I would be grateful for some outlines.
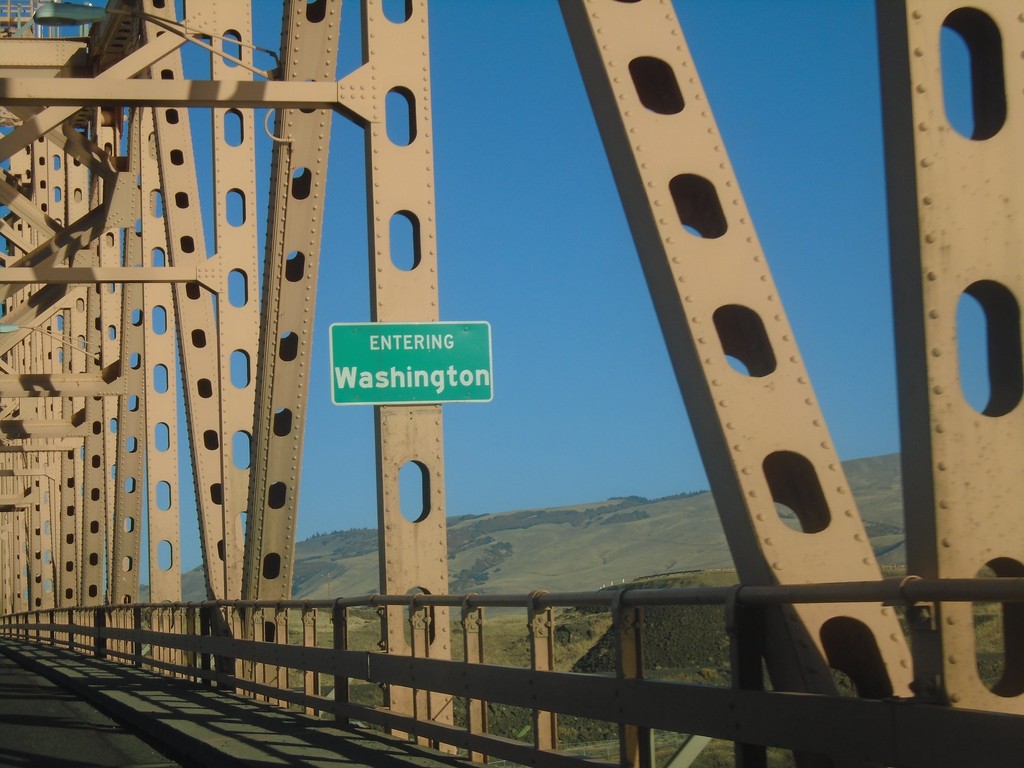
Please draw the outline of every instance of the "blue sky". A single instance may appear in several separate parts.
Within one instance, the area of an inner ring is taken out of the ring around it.
[[[557,4],[552,1],[433,0],[430,10],[441,312],[443,320],[488,320],[493,326],[494,402],[444,406],[448,515],[479,513],[590,501],[632,493],[651,497],[708,487]],[[690,0],[677,3],[681,21],[842,458],[896,451],[897,435],[878,78],[873,2]],[[301,495],[299,535],[376,524],[372,409],[330,405],[326,328],[330,323],[369,319],[359,131],[337,122],[330,161],[334,202],[340,216],[328,225],[321,268],[314,355],[323,374],[312,385]]]
[[[594,501],[621,495],[662,496],[708,486],[561,17],[555,0],[432,0],[430,10],[441,320],[486,320],[493,326],[494,402],[445,405],[446,491],[449,516]],[[841,458],[847,459],[899,450],[874,3],[870,0],[677,0],[682,25]],[[330,323],[369,320],[361,130],[336,119],[330,158],[329,208],[320,275],[314,358],[300,501],[299,536],[376,524],[372,408],[331,405],[327,334]],[[278,3],[258,0],[254,4],[276,25]],[[198,564],[198,548],[183,544],[184,567]],[[269,47],[277,47],[277,29],[259,29]],[[269,163],[257,168],[264,195]]]

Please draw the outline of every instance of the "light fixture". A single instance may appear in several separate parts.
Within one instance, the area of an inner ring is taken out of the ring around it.
[[[107,10],[101,7],[84,6],[60,2],[47,2],[41,4],[32,15],[34,23],[41,26],[81,26],[100,21],[106,16]]]
[[[111,9],[61,2],[45,2],[40,5],[32,15],[34,24],[45,27],[81,26],[102,21],[108,14],[139,17],[153,23],[207,50],[223,59],[269,80],[277,79],[280,72],[280,61],[276,52],[266,48],[232,38],[191,28],[182,23],[159,17],[137,10]],[[259,69],[199,39],[204,37],[224,43],[269,54],[275,60],[275,68],[268,71]]]

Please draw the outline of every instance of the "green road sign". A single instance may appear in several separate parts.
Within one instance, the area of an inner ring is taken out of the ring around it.
[[[487,322],[441,322],[437,323],[338,323],[330,326],[332,402],[339,405],[358,404],[380,405],[453,402],[489,402],[493,397],[490,328]]]

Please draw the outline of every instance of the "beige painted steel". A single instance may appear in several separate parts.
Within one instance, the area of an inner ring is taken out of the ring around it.
[[[140,321],[143,331],[143,351],[139,363],[144,372],[145,386],[143,435],[139,436],[137,449],[145,452],[145,476],[148,504],[146,508],[149,602],[181,600],[180,528],[181,524],[177,411],[178,389],[177,362],[177,326],[175,321],[173,291],[170,284],[148,284],[141,287],[142,299]],[[165,261],[169,246],[163,219],[164,212],[155,139],[153,109],[136,110],[135,118],[141,125],[139,133],[142,193],[139,217],[142,224],[141,262],[153,268]],[[130,370],[133,361],[122,353],[122,365]]]
[[[1007,0],[980,0],[967,6],[944,0],[924,2],[878,2],[884,102],[906,517],[908,572],[929,578],[1024,577],[1024,524],[1019,513],[1024,492],[1024,413],[1022,395],[1021,307],[1024,296],[1024,224],[1020,181],[1024,173],[1023,103],[1024,4]],[[965,708],[1024,713],[1024,616],[1019,605],[999,604],[1003,626],[1001,679],[982,680],[971,603],[943,603],[923,607],[912,627],[918,695]],[[963,95],[943,92],[958,83],[953,63],[945,81],[940,40],[944,32],[965,42],[974,68],[972,136],[964,136],[951,122],[945,108]],[[962,357],[974,345],[987,349],[987,403],[969,402],[961,379]],[[965,303],[977,302],[985,313],[985,339],[966,336],[957,315]]]
[[[244,596],[259,599],[285,599],[291,596],[294,550],[315,305],[323,221],[328,214],[324,198],[331,120],[331,112],[288,109],[275,113],[270,183],[270,207],[266,243],[259,356],[256,366],[257,391],[253,443],[254,468],[250,494],[244,577]],[[303,0],[291,0],[284,4],[281,57],[284,81],[334,82],[337,62],[341,0],[327,0],[319,22],[310,18]]]
[[[79,604],[94,604],[107,598],[106,587],[111,581],[108,566],[110,559],[114,494],[112,465],[116,459],[116,436],[109,431],[110,420],[116,417],[117,397],[86,397],[82,504],[79,571]],[[87,348],[100,350],[99,361],[88,358],[85,371],[92,372],[121,358],[119,333],[112,339],[107,326],[119,327],[121,314],[121,293],[99,285],[92,285],[82,300],[86,314],[85,335]],[[94,228],[89,241],[93,246],[80,256],[89,266],[102,267],[121,264],[121,233],[115,222],[108,224],[101,220]],[[97,109],[94,126],[94,141],[112,158],[120,144],[116,126],[103,126]],[[109,194],[110,182],[98,174],[92,174],[87,198],[92,209],[96,210]]]
[[[52,476],[54,453],[47,453],[47,475],[38,479],[39,502],[37,508],[36,528],[34,532],[37,542],[34,555],[38,570],[35,587],[37,595],[33,601],[37,609],[47,610],[55,607],[55,588],[56,581],[53,551],[53,499],[58,480]]]
[[[14,610],[28,610],[27,550],[28,510],[18,513],[15,517],[13,544],[14,555],[12,561],[15,573],[14,584]]]
[[[171,283],[197,282],[208,289],[218,276],[213,269],[196,266],[178,267],[173,266],[160,268],[148,267],[130,268],[120,267],[52,267],[8,268],[3,270],[4,284],[16,285],[44,283],[51,284],[74,283]]]
[[[48,236],[52,235],[54,231],[45,214],[30,199],[20,192],[9,177],[0,181],[0,202],[9,207],[11,211],[22,219],[22,223],[30,225]],[[32,134],[31,139],[18,149],[25,149],[43,133]],[[14,157],[12,157],[12,171],[14,167]]]
[[[0,516],[0,610],[4,614],[14,613],[14,590],[13,545],[12,538],[15,516],[13,512],[5,510]],[[1,489],[4,484],[0,484]]]
[[[55,550],[56,569],[58,576],[56,603],[57,607],[69,607],[77,604],[78,592],[78,571],[80,556],[78,545],[81,535],[80,527],[81,515],[81,459],[79,450],[75,449],[61,451],[61,470],[60,499],[56,517],[60,522],[57,528],[58,544]]]
[[[617,674],[623,680],[643,678],[643,644],[644,614],[641,608],[625,608],[615,605],[612,626],[615,633],[617,662],[616,666]],[[653,735],[650,730],[628,725],[619,725],[620,765],[624,768],[651,768],[654,762]]]
[[[317,647],[317,611],[314,607],[301,609],[302,643],[304,647],[311,648]],[[305,670],[302,675],[304,694],[309,697],[321,695],[320,677],[318,672],[311,670]],[[317,711],[307,705],[304,711],[308,715],[312,715]]]
[[[44,520],[49,514],[42,511],[48,506],[47,483],[37,476],[30,482],[32,503],[29,519],[29,532],[28,536],[29,548],[29,604],[35,610],[44,610],[52,606],[47,604],[47,594],[45,588],[47,571],[43,556],[44,543],[43,530]],[[48,596],[52,598],[52,591]]]
[[[110,427],[116,436],[114,475],[115,482],[111,548],[109,557],[111,577],[108,586],[108,600],[113,603],[138,602],[141,583],[140,564],[144,507],[144,461],[146,384],[145,351],[145,319],[142,285],[132,283],[121,285],[121,313],[118,331],[122,367],[120,396],[117,401],[116,421]],[[133,207],[137,211],[143,227],[124,230],[123,243],[124,265],[128,270],[143,267],[143,232],[146,222],[141,213],[143,186],[136,186]],[[143,166],[141,141],[145,123],[136,115],[127,132],[130,173],[145,183],[147,169]]]
[[[221,367],[217,320],[213,304],[213,295],[195,283],[174,286],[176,324],[179,329],[181,364],[204,561],[208,595],[211,599],[240,596],[241,545],[232,534],[234,528],[226,525],[223,501],[224,481],[224,453],[231,436],[225,433],[223,418],[226,400],[230,395],[220,375]],[[167,261],[170,266],[211,267],[219,273],[216,295],[222,296],[224,276],[215,258],[208,259],[200,207],[200,197],[195,166],[188,110],[169,107],[154,109],[156,145],[160,169],[168,240]],[[168,57],[153,67],[150,73],[153,80],[182,80],[181,54]],[[173,17],[173,8],[158,9],[152,0],[146,0],[143,8],[152,15]],[[149,36],[156,35],[160,27],[148,21],[144,28]],[[169,34],[152,38],[154,45]]]
[[[531,604],[528,614],[531,669],[551,671],[555,669],[554,628],[553,610],[549,607],[538,609]],[[532,716],[532,728],[535,748],[539,750],[552,750],[558,747],[557,713],[543,709],[543,701],[534,701]]]
[[[121,235],[127,235],[126,229],[133,230],[137,220],[138,192],[131,161],[132,145],[131,124],[115,118],[107,110],[97,109],[92,117],[96,139],[116,167],[128,170],[114,178],[93,174],[94,187],[93,206],[99,207],[101,199],[105,205],[114,198],[118,198],[116,209],[112,202],[106,213],[106,228],[98,242],[98,259],[88,260],[87,265],[104,269],[121,266],[127,258],[131,240]],[[104,484],[101,502],[103,508],[95,512],[104,520],[105,543],[106,600],[110,600],[111,585],[115,582],[114,572],[116,561],[114,556],[115,518],[117,514],[118,480],[116,473],[118,438],[115,425],[119,415],[121,397],[103,397],[102,402],[102,477],[97,479]],[[95,284],[92,289],[97,302],[98,321],[94,321],[87,330],[90,349],[100,349],[100,365],[123,358],[122,340],[119,328],[123,320],[124,285],[112,284]],[[113,339],[108,327],[112,325],[118,329]]]
[[[83,500],[78,568],[80,577],[79,596],[80,604],[93,604],[105,598],[106,533],[107,529],[106,504],[108,467],[106,462],[104,398],[87,398],[85,406],[85,421],[87,428],[84,435]],[[98,307],[90,313],[91,317],[99,318]],[[97,303],[96,297],[90,296],[90,308]]]
[[[737,569],[744,583],[759,584],[878,579],[879,569],[820,410],[697,73],[671,4],[651,1],[624,3],[613,0],[562,0],[562,9],[597,119]],[[776,686],[798,690],[835,691],[829,661],[849,674],[863,695],[907,694],[911,661],[894,611],[882,606],[815,605],[784,609],[768,633],[766,655]],[[776,504],[789,506],[803,528],[796,531],[781,518]]]
[[[61,607],[75,605],[79,602],[84,496],[84,440],[76,440],[72,448],[62,446],[61,463],[61,500],[58,516],[61,521],[58,565],[59,583],[56,603]],[[74,342],[76,351],[69,351],[65,358],[66,376],[94,380],[99,379],[109,386],[114,384],[120,371],[119,361],[104,368],[89,351],[86,341],[89,335],[86,303],[87,289],[81,285],[66,291],[63,333]],[[74,158],[65,151],[54,151],[49,164],[59,163],[64,170],[63,221],[74,222],[87,213],[91,201],[89,193],[89,165]],[[62,398],[64,418],[86,410],[86,397],[109,395],[109,391],[86,391],[73,393],[80,396]],[[51,145],[58,146],[51,138]]]
[[[363,76],[361,72],[350,80],[321,82],[260,81],[206,80],[144,82],[139,80],[121,79],[64,78],[49,81],[36,78],[7,78],[0,81],[0,100],[6,105],[20,106],[57,105],[64,109],[103,105],[113,102],[131,106],[228,107],[251,109],[260,108],[342,109],[360,114],[366,110],[359,97],[351,93],[352,86],[360,82]],[[304,39],[295,45],[294,50],[305,49],[306,43]],[[204,15],[213,15],[212,11],[204,10]],[[0,142],[0,152],[5,147]]]
[[[69,570],[58,567],[69,559],[77,563],[77,529],[75,517],[64,523],[65,496],[74,493],[64,489],[64,460],[59,451],[64,441],[44,437],[59,434],[61,421],[74,428],[83,405],[37,391],[30,401],[15,401],[5,411],[5,417],[19,416],[9,421],[9,435],[26,436],[30,431],[45,439],[30,439],[21,446],[27,461],[20,470],[15,462],[13,472],[24,477],[30,473],[35,476],[30,482],[33,501],[27,513],[32,515],[32,573],[28,585],[31,604],[40,609],[64,603],[67,588],[74,594],[76,585],[75,567]],[[6,323],[20,323],[26,331],[4,335],[2,353],[6,358],[5,369],[23,384],[29,384],[35,371],[46,371],[42,377],[74,370],[74,364],[83,365],[83,354],[66,323],[68,310],[77,291],[52,290],[41,285],[22,285],[19,293],[8,293]],[[32,210],[32,218],[46,217],[46,232],[51,222],[58,227],[66,218],[68,170],[58,146],[40,137],[11,162],[12,176],[27,194],[24,210]],[[8,233],[17,232],[21,245],[36,243],[40,228],[22,221],[9,225]],[[5,456],[14,459],[17,446],[7,445]],[[4,396],[18,398],[30,393],[5,391]],[[74,462],[70,462],[67,470],[73,474]]]
[[[75,115],[83,105],[73,99],[72,106],[49,106],[37,112],[12,131],[0,138],[0,159],[6,159],[41,136]],[[162,59],[185,44],[186,39],[172,34],[164,34],[120,59],[95,77],[117,81],[124,85],[125,79],[136,75]],[[88,86],[84,86],[78,90],[82,93],[87,92]],[[44,103],[51,104],[55,103],[47,99]],[[56,79],[47,82],[52,86]],[[41,84],[37,80],[36,87]]]
[[[65,39],[12,38],[5,41],[0,52],[0,79],[15,76],[25,76],[47,78],[55,76],[62,71],[72,71],[72,66],[86,64],[83,59],[87,46],[83,40]]]
[[[244,565],[244,531],[250,503],[251,464],[260,312],[257,249],[256,179],[254,118],[251,111],[212,109],[214,245],[221,280],[217,308],[218,335],[222,400],[221,432],[224,443],[221,453],[223,483],[222,490],[225,548],[232,553],[229,584],[233,594],[241,594]],[[252,4],[238,0],[222,0],[203,4],[203,26],[219,35],[236,37],[243,43],[252,43]],[[212,55],[211,69],[214,80],[233,86],[252,82],[252,71]],[[240,44],[236,51],[225,43],[223,52],[232,53],[244,64],[252,65],[252,50]]]
[[[116,394],[119,385],[107,374],[89,374],[28,373],[15,375],[0,375],[0,398],[41,397],[74,397],[107,395]]]
[[[485,645],[483,629],[484,619],[484,609],[480,607],[472,607],[466,602],[461,608],[461,625],[463,633],[463,658],[466,664],[482,664],[485,660]],[[487,732],[487,703],[481,699],[471,698],[466,701],[466,730],[470,734]],[[468,756],[473,762],[484,762],[485,755],[481,752],[470,750]]]
[[[370,210],[371,318],[379,322],[438,321],[438,261],[433,185],[433,140],[427,2],[407,3],[407,20],[397,23],[387,20],[380,4],[364,3],[366,54],[379,119],[367,125],[367,180]],[[447,593],[448,585],[442,414],[440,405],[375,407],[378,484],[378,519],[381,590],[390,594]],[[448,659],[451,655],[448,608],[436,608],[430,646],[418,650],[419,655]],[[414,650],[406,643],[399,610],[390,606],[386,613],[386,644],[390,653],[409,654]],[[452,722],[449,698],[431,693],[426,719]],[[412,253],[401,253],[390,237],[394,218],[412,231]],[[422,492],[402,503],[399,479],[403,468],[421,483]],[[387,701],[394,711],[412,712],[409,689],[393,688]],[[392,94],[392,105],[385,101]]]
[[[103,208],[96,207],[38,246],[30,245],[32,249],[22,258],[15,261],[8,260],[8,268],[21,268],[23,264],[46,268],[75,257],[81,251],[91,245],[102,233],[105,224]],[[0,283],[0,298],[5,299],[20,290],[20,286]],[[101,195],[104,187],[99,183],[99,177],[95,176],[91,179],[92,192]],[[96,196],[95,201],[102,206],[102,199]]]

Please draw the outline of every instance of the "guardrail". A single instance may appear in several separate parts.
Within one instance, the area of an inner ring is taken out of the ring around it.
[[[858,761],[927,768],[983,763],[987,766],[1019,765],[1024,717],[949,708],[912,699],[868,699],[764,690],[762,628],[765,611],[792,603],[882,602],[904,612],[911,622],[937,601],[1024,603],[1024,579],[925,580],[909,579],[818,585],[709,587],[515,595],[378,595],[310,601],[219,601],[64,608],[0,616],[0,636],[47,643],[251,696],[336,721],[366,723],[478,759],[491,758],[538,766],[622,765],[643,768],[655,765],[653,731],[701,735],[735,742],[738,763],[765,766],[767,746]],[[684,606],[721,606],[730,653],[728,685],[711,686],[669,679],[644,665],[644,612]],[[566,609],[607,612],[615,641],[610,668],[599,674],[558,670],[553,651],[558,619]],[[404,606],[412,647],[427,647],[414,634],[430,632],[431,622],[453,613],[453,638],[462,640],[449,659],[390,655],[379,650],[380,634],[366,633],[367,623],[389,606]],[[558,749],[556,719],[567,715],[607,724],[618,731],[619,761],[594,760]],[[485,609],[499,615],[522,614],[530,657],[519,666],[487,662]],[[488,707],[502,706],[528,713],[532,740],[488,732]],[[394,686],[413,689],[411,713],[389,710],[383,692]],[[444,720],[423,717],[425,693],[450,697]]]

